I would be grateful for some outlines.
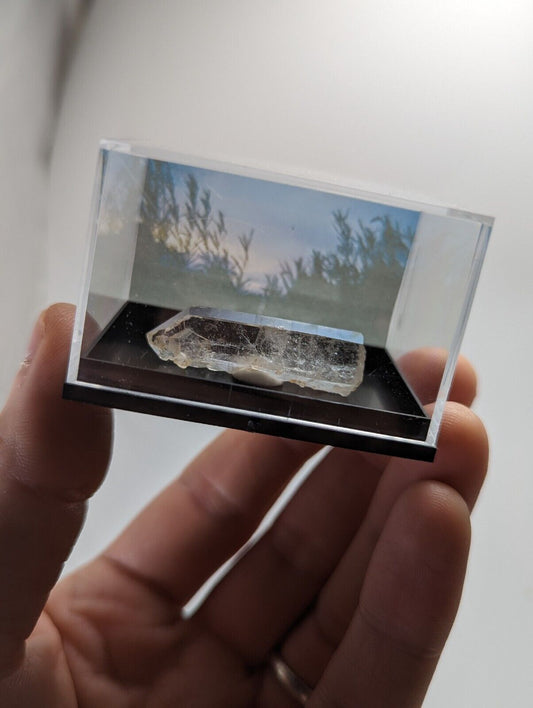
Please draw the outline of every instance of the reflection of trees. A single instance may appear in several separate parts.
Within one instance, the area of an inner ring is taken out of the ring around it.
[[[355,225],[350,222],[348,212],[337,210],[332,213],[333,228],[337,236],[335,249],[326,253],[315,249],[307,259],[301,258],[281,262],[279,274],[266,276],[266,284],[263,291],[265,302],[264,311],[275,314],[286,309],[295,318],[374,333],[374,339],[384,340],[413,237],[412,230],[402,230],[398,224],[394,224],[388,215],[376,217],[367,226],[360,221]]]
[[[186,189],[185,203],[181,209],[177,199],[177,186],[173,171],[168,163],[150,160],[148,164],[141,210],[141,231],[144,238],[151,236],[154,241],[163,245],[174,254],[175,266],[180,270],[195,270],[219,281],[225,281],[239,290],[244,290],[246,285],[245,271],[248,261],[253,232],[240,235],[237,240],[241,250],[236,254],[232,253],[227,244],[228,235],[223,214],[219,209],[215,214],[212,208],[210,191],[206,189],[200,190],[197,180],[192,174],[187,175],[185,183]]]
[[[389,275],[401,278],[413,235],[410,231],[403,233],[398,225],[393,225],[389,216],[376,217],[370,222],[375,226],[366,226],[359,219],[357,229],[350,224],[348,211],[335,210],[333,214],[333,227],[337,235],[336,249],[328,254],[314,249],[307,263],[303,258],[295,259],[291,265],[288,261],[281,261],[280,281],[286,294],[299,290],[322,289],[327,285],[332,286],[341,293],[347,293],[364,286],[376,272],[386,270]],[[266,284],[272,286],[272,280]]]
[[[307,257],[280,261],[279,272],[266,275],[262,293],[253,293],[248,288],[247,268],[254,231],[236,237],[228,232],[223,212],[212,208],[210,190],[201,188],[193,174],[185,177],[185,192],[180,204],[176,174],[167,162],[148,161],[141,211],[134,277],[139,297],[169,305],[209,305],[282,316],[373,333],[373,339],[384,339],[414,233],[402,228],[387,215],[376,217],[366,224],[361,221],[353,222],[348,211],[337,210],[332,213],[332,227],[336,235],[335,248],[326,252],[315,250]]]

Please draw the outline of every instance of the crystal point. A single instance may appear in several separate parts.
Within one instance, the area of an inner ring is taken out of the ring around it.
[[[286,382],[321,391],[347,396],[359,386],[363,378],[365,355],[363,336],[359,333],[277,318],[210,308],[195,307],[184,310],[166,322],[147,333],[148,343],[161,359],[171,361],[181,368],[195,367],[228,373],[238,380],[260,386],[275,387]]]

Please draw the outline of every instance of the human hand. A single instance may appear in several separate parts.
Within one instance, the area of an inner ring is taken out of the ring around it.
[[[475,376],[467,363],[460,363],[444,418],[435,464],[423,463],[334,449],[315,469],[275,523],[226,576],[192,618],[184,619],[180,610],[201,584],[247,540],[289,479],[319,447],[311,444],[232,431],[223,434],[136,518],[123,534],[95,560],[53,587],[82,523],[86,501],[103,479],[111,448],[111,419],[109,411],[60,399],[70,337],[72,308],[57,305],[45,313],[36,329],[43,334],[31,358],[20,370],[0,422],[0,708],[182,706],[203,708],[286,707],[298,705],[274,674],[270,659],[274,650],[312,690],[307,706],[419,707],[454,619],[461,592],[469,546],[469,514],[485,476],[488,445],[482,424],[468,408],[475,393]],[[437,353],[422,353],[425,380],[441,374],[442,362]]]

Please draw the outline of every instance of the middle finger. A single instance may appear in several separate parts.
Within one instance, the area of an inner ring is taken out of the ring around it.
[[[361,454],[348,450],[334,449],[316,467],[270,529],[219,584],[195,616],[231,645],[250,664],[260,663],[264,657],[308,607],[340,559],[364,518],[369,501],[382,472]]]

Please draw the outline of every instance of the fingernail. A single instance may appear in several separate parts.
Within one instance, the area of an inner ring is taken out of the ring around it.
[[[23,363],[27,366],[32,361],[36,354],[44,334],[44,319],[42,314],[41,314],[33,329],[29,342],[26,355]]]

